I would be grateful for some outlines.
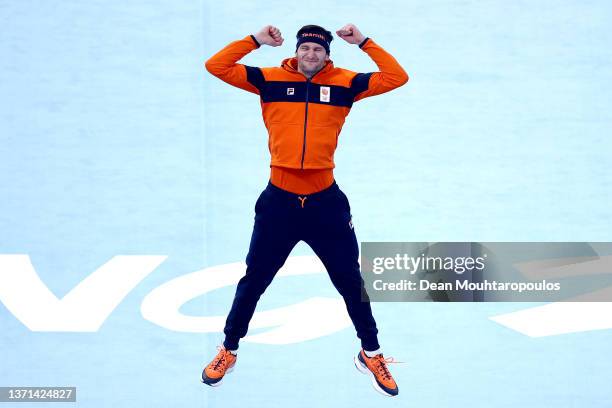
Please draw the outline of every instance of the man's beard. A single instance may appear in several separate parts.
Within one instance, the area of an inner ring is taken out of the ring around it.
[[[326,63],[324,62],[314,67],[316,68],[309,68],[303,63],[300,64],[300,68],[303,73],[308,76],[312,76],[319,72],[323,67]]]

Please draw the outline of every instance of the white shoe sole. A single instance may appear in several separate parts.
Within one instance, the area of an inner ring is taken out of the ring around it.
[[[394,395],[392,395],[386,392],[380,387],[375,378],[373,373],[366,367],[362,364],[357,355],[354,358],[354,363],[357,370],[363,374],[368,375],[370,376],[373,387],[376,391],[385,396],[390,397],[394,397]]]
[[[223,378],[219,381],[215,383],[209,384],[210,383],[205,383],[203,379],[200,376],[200,382],[209,386],[213,387],[217,387],[221,385],[222,384],[225,377],[225,375],[226,375],[232,372],[235,366],[235,365],[233,366],[227,370],[226,369],[226,373]]]

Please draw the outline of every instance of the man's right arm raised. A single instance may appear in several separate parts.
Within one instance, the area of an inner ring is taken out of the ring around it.
[[[278,46],[282,44],[283,39],[279,30],[275,27],[270,25],[265,27],[256,34],[248,36],[240,40],[232,42],[210,58],[205,64],[206,68],[209,72],[225,82],[229,84],[259,95],[259,87],[263,80],[260,69],[236,63],[247,54],[265,44],[273,46]]]

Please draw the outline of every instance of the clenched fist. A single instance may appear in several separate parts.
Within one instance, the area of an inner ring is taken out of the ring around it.
[[[351,44],[361,44],[366,37],[364,36],[354,24],[349,23],[340,29],[335,32],[341,38]]]
[[[264,44],[276,47],[282,45],[284,40],[279,29],[271,25],[267,25],[261,29],[258,33],[254,35],[259,44]]]

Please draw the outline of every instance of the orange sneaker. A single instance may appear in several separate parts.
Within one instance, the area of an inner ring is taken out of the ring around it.
[[[387,363],[397,363],[391,358],[385,359],[382,354],[369,358],[362,349],[354,359],[354,362],[357,369],[364,374],[371,376],[373,385],[376,390],[386,396],[394,396],[398,395],[398,387],[387,367]]]
[[[218,346],[217,348],[219,351],[217,355],[207,367],[203,370],[201,381],[205,384],[215,387],[221,385],[224,375],[232,371],[238,357],[224,348],[225,347]]]

